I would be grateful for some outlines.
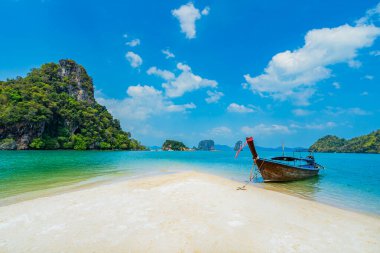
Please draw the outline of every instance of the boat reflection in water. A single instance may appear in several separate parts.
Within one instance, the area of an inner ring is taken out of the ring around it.
[[[278,182],[270,184],[267,183],[263,184],[255,184],[257,187],[269,190],[271,190],[283,193],[297,196],[302,198],[314,200],[318,200],[318,193],[321,191],[320,184],[323,179],[323,175],[319,175],[308,179],[298,181],[284,182]]]

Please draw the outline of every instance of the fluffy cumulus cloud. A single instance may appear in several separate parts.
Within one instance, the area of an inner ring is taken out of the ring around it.
[[[126,57],[126,58],[130,63],[133,68],[136,68],[142,65],[143,62],[141,57],[137,54],[133,52],[129,51],[129,53],[128,51],[125,57]]]
[[[216,88],[218,84],[216,81],[203,78],[200,76],[194,74],[191,69],[188,65],[182,63],[178,63],[177,68],[180,72],[177,76],[172,72],[165,70],[160,70],[155,67],[153,67],[148,70],[148,74],[153,74],[159,76],[165,80],[166,82],[163,83],[162,86],[165,90],[166,96],[172,98],[176,97],[180,97],[186,93],[186,92],[190,92],[198,89],[207,87]]]
[[[244,126],[241,128],[241,132],[246,135],[263,135],[282,134],[289,134],[292,132],[288,127],[284,125],[272,124],[268,125],[264,124],[259,124],[257,125],[252,127],[248,126]]]
[[[147,70],[147,74],[151,75],[155,75],[159,76],[164,79],[167,80],[171,80],[175,79],[175,75],[174,73],[167,70],[163,70],[156,68],[158,67],[153,66]]]
[[[204,8],[200,13],[199,9],[195,8],[192,2],[190,2],[186,4],[181,6],[177,9],[172,10],[172,15],[178,19],[180,23],[181,32],[185,33],[187,39],[192,39],[196,37],[196,27],[195,22],[200,19],[201,19],[202,15],[205,16],[209,14],[210,8],[208,7]]]
[[[288,50],[274,55],[262,74],[254,77],[248,74],[244,76],[247,83],[247,87],[255,93],[265,96],[269,96],[282,101],[290,98],[295,104],[302,105],[309,105],[309,99],[315,92],[315,84],[319,81],[331,77],[331,71],[328,67],[335,64],[345,62],[353,67],[358,67],[360,63],[354,60],[359,49],[371,46],[376,38],[380,35],[380,28],[372,25],[363,25],[356,26],[344,25],[334,28],[315,29],[308,32],[305,37],[305,44],[300,48],[292,51]]]
[[[238,113],[250,113],[255,112],[259,110],[260,109],[252,105],[244,106],[246,105],[240,105],[236,103],[232,103],[227,107],[227,111],[229,112]]]
[[[224,94],[222,92],[214,91],[209,91],[211,90],[207,91],[207,93],[208,97],[204,100],[209,104],[214,103],[217,103]]]
[[[175,56],[169,49],[165,49],[161,51],[165,56],[166,59],[173,58],[175,58]]]
[[[126,46],[127,45],[131,47],[135,47],[139,45],[141,44],[139,43],[141,43],[139,39],[134,39],[128,42],[126,42]]]
[[[99,103],[107,107],[116,118],[125,119],[144,120],[154,115],[157,115],[165,113],[178,112],[186,112],[187,110],[197,108],[193,103],[181,104],[179,105],[174,103],[163,96],[162,91],[160,91],[151,86],[145,85],[137,85],[135,86],[128,86],[127,93],[128,97],[121,100],[104,98],[104,96],[98,94],[97,99]]]

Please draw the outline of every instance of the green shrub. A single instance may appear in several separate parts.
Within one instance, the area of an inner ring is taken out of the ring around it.
[[[41,149],[45,148],[45,143],[43,139],[41,138],[34,138],[30,144],[29,147],[33,149]]]

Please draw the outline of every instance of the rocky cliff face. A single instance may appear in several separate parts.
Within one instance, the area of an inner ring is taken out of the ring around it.
[[[130,139],[130,134],[121,130],[119,121],[113,118],[106,109],[95,101],[93,83],[91,78],[83,67],[72,60],[60,60],[58,64],[54,63],[45,64],[38,68],[34,69],[24,78],[18,77],[4,82],[0,81],[0,149],[53,149],[58,148],[73,149],[140,149],[144,148],[136,140]]]
[[[77,64],[71,60],[60,60],[59,63],[58,75],[59,75],[62,81],[69,81],[70,85],[69,84],[66,91],[69,95],[73,97],[78,101],[86,101],[90,103],[95,103],[94,94],[94,90],[92,80],[88,75],[86,71],[82,66]]]
[[[57,93],[67,93],[77,101],[85,101],[92,105],[95,101],[92,80],[87,74],[84,68],[71,60],[60,60],[58,65],[54,66],[56,67],[57,78],[51,83],[55,86]],[[0,139],[8,139],[8,142],[0,143],[0,149],[28,149],[32,140],[39,137],[44,133],[46,125],[53,122],[49,122],[50,120],[37,122],[31,121],[24,121],[9,125],[0,127]],[[74,122],[66,121],[66,124],[71,126],[74,131],[78,128],[78,124]],[[63,88],[53,84],[58,83],[63,83],[68,84]],[[32,111],[36,108],[31,107],[26,109],[25,113],[29,113],[26,111]]]
[[[213,140],[203,140],[199,142],[198,146],[198,150],[208,151],[215,150],[215,145]]]

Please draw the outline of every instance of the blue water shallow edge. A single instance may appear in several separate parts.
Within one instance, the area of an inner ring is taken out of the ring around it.
[[[225,151],[209,152],[141,152],[113,151],[0,151],[0,199],[29,192],[78,183],[90,179],[103,178],[109,176],[124,176],[131,177],[161,173],[166,173],[170,171],[194,170],[218,175],[244,183],[248,178],[252,163],[252,158],[249,152],[245,151],[241,152],[238,159],[234,159],[234,152]],[[279,191],[347,209],[373,214],[380,215],[380,155],[374,154],[347,154],[315,153],[317,162],[325,166],[325,170],[317,177],[307,180],[288,183],[281,183],[263,184],[261,178],[256,179],[255,186]],[[270,157],[280,155],[278,152],[262,151],[260,157]]]

